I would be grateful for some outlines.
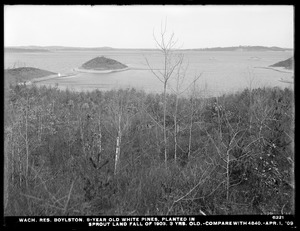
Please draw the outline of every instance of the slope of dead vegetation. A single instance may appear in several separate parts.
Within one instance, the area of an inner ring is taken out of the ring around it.
[[[200,214],[213,215],[259,214],[294,214],[294,162],[293,141],[294,126],[293,91],[274,88],[255,89],[209,99],[203,98],[183,98],[179,100],[177,112],[174,108],[177,98],[173,95],[167,95],[166,125],[167,129],[167,165],[165,165],[163,136],[161,127],[163,123],[162,94],[150,94],[132,89],[123,90],[83,92],[62,91],[56,88],[17,85],[9,89],[5,111],[7,115],[5,122],[5,181],[4,214],[12,216],[23,216],[134,215],[196,215]],[[174,115],[181,129],[175,129]],[[118,152],[118,162],[115,161]]]

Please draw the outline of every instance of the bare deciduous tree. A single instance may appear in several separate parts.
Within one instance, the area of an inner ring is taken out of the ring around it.
[[[128,129],[130,125],[131,121],[131,120],[136,113],[135,108],[133,104],[128,98],[128,97],[121,92],[121,94],[119,94],[117,98],[113,99],[113,100],[109,106],[109,114],[112,115],[113,124],[117,132],[116,143],[115,157],[115,161],[114,174],[116,175],[118,172],[120,159],[121,151],[122,138],[124,134]]]
[[[167,27],[165,22],[165,25],[161,27],[159,38],[154,35],[154,39],[157,47],[161,53],[163,57],[163,69],[154,69],[150,64],[148,59],[146,58],[147,64],[150,70],[157,78],[163,85],[163,131],[164,147],[165,165],[167,168],[167,142],[166,119],[166,108],[167,104],[166,100],[167,88],[169,81],[173,75],[175,70],[180,67],[183,61],[183,55],[179,53],[176,54],[176,49],[175,47],[177,43],[174,38],[174,33],[167,37]]]

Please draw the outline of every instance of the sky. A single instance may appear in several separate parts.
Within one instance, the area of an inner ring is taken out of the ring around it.
[[[27,46],[31,45],[42,46],[96,47],[131,48],[155,48],[154,36],[159,39],[162,23],[167,29],[166,38],[173,33],[177,42],[177,46],[184,49],[234,46],[275,46],[289,48],[294,48],[294,8],[290,5],[273,6],[255,5],[251,6],[243,5],[168,5],[157,5],[153,6],[147,5],[130,5],[126,6],[108,5],[89,6],[79,5],[4,5],[4,46]]]

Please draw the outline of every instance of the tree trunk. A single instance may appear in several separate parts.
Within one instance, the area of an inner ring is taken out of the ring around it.
[[[22,178],[22,171],[24,171],[23,168],[22,163],[22,159],[21,154],[22,154],[20,150],[19,145],[17,149],[18,153],[18,164],[19,162],[18,166],[19,170],[18,168],[19,172],[19,185],[21,188]]]
[[[218,117],[219,129],[219,133],[221,141],[223,139],[222,128],[222,123],[221,118],[222,120],[221,116],[223,115],[220,114],[220,110],[221,108],[219,104],[218,97],[217,100],[217,107],[216,105]]]
[[[230,171],[229,167],[230,161],[229,151],[227,151],[226,156],[226,197],[227,203],[229,202],[229,198],[230,184],[230,174],[229,169]]]
[[[116,175],[118,171],[118,168],[120,155],[121,137],[122,136],[121,129],[121,116],[119,116],[119,120],[118,135],[116,141],[116,147],[115,162],[115,169],[114,174]]]
[[[167,82],[165,82],[164,85],[164,100],[163,117],[163,125],[164,141],[164,148],[165,164],[166,169],[167,167],[167,144],[166,127],[166,86]]]
[[[249,130],[253,129],[252,128],[252,90],[250,86],[249,93],[249,118],[250,116],[249,121]]]
[[[97,159],[97,163],[98,165],[100,161],[100,157],[102,150],[102,137],[101,122],[101,116],[99,113],[98,122],[98,127],[99,125],[98,132],[97,143],[98,149],[98,153],[96,159]]]
[[[192,137],[192,133],[193,117],[194,109],[193,104],[193,100],[192,98],[192,101],[191,110],[192,108],[191,113],[190,121],[189,134],[189,139],[188,154],[188,159],[189,161],[191,150]]]
[[[13,152],[13,146],[14,144],[12,138],[13,140],[13,134],[12,131],[10,135],[7,134],[6,138],[4,138],[4,172],[3,170],[4,176],[4,210],[6,209],[8,202],[8,198],[9,190],[8,190],[10,182],[10,177],[14,175],[13,168],[13,164],[11,166],[11,171],[10,168],[10,164],[13,163],[14,153]],[[9,149],[12,148],[12,156],[10,159],[9,156]],[[10,144],[12,146],[10,147],[9,146]],[[12,182],[13,184],[13,181]]]
[[[26,185],[27,183],[28,177],[29,161],[29,148],[28,131],[28,111],[29,103],[29,99],[27,99],[26,111],[25,124],[25,137],[26,153],[26,174],[25,172],[26,180]]]
[[[177,119],[178,103],[178,96],[176,95],[175,111],[174,120],[175,133],[174,134],[174,144],[175,142],[174,151],[174,158],[176,164],[177,161],[177,138],[178,130],[177,123]]]
[[[87,157],[86,152],[84,139],[83,128],[83,123],[81,117],[79,117],[79,125],[81,140],[82,148],[84,156],[85,157]]]

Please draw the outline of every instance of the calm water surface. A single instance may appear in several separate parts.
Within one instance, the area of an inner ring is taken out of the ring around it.
[[[64,74],[73,72],[73,69],[78,67],[87,61],[98,56],[103,56],[114,59],[129,66],[131,69],[126,71],[103,74],[78,73],[74,76],[62,78],[53,79],[37,83],[37,85],[56,85],[63,89],[67,88],[77,90],[90,90],[97,89],[106,90],[119,88],[134,87],[138,89],[142,89],[148,92],[162,92],[162,84],[148,69],[145,59],[147,58],[154,69],[158,69],[162,68],[163,62],[161,55],[157,52],[151,51],[136,51],[114,50],[112,51],[61,51],[45,53],[6,53],[4,56],[5,64],[5,68],[12,67],[16,63]],[[184,55],[187,68],[185,80],[181,87],[183,91],[193,80],[195,76],[201,75],[198,81],[199,88],[208,95],[217,95],[222,93],[238,91],[250,86],[254,88],[266,86],[291,87],[288,84],[277,81],[281,78],[290,78],[294,73],[284,73],[256,67],[266,67],[277,62],[290,58],[293,54],[290,52],[222,52],[184,51]],[[169,87],[170,91],[175,88],[175,81],[171,81]]]

